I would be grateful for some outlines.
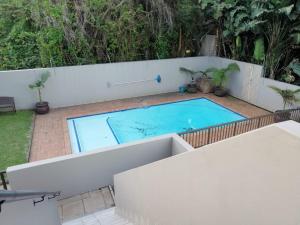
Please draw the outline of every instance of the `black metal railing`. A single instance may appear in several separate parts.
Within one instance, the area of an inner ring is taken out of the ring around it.
[[[25,200],[32,199],[33,203],[34,206],[39,203],[43,202],[46,199],[50,200],[60,196],[60,192],[50,192],[30,191],[16,191],[0,190],[0,213],[2,204],[12,202],[20,201]]]
[[[182,138],[195,148],[196,148],[219,141],[253,130],[272,124],[289,120],[293,120],[299,122],[300,122],[300,108],[296,109],[284,110],[277,112],[261,116],[251,118],[223,124],[218,125],[200,129],[184,132],[177,134]]]
[[[0,186],[3,186],[3,189],[6,190],[8,189],[8,183],[6,171],[0,171]]]

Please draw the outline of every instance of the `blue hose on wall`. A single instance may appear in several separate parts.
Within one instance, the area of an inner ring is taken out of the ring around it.
[[[129,82],[115,83],[111,84],[110,82],[107,82],[107,87],[109,88],[115,86],[120,86],[134,84],[140,83],[151,82],[156,81],[154,82],[161,83],[162,80],[160,75],[157,75],[155,79],[149,79],[145,80],[133,81]]]

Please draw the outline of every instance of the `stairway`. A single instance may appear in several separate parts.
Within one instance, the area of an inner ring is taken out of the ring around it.
[[[125,219],[119,216],[115,213],[115,207],[113,207],[108,209],[97,212],[94,213],[80,218],[63,223],[62,225],[133,225]]]
[[[104,187],[96,190],[85,193],[65,199],[58,201],[58,208],[60,216],[61,222],[63,223],[80,218],[84,217],[102,210],[108,209],[115,206],[113,196],[112,188],[108,187]]]

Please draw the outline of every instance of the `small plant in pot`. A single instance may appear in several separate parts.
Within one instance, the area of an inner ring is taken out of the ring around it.
[[[300,89],[293,90],[287,89],[281,89],[275,86],[268,86],[274,91],[281,96],[283,103],[283,110],[278,110],[274,112],[277,113],[277,116],[275,116],[275,121],[278,122],[284,121],[290,118],[290,112],[288,112],[286,111],[287,107],[292,108],[295,104],[296,103],[300,101],[300,98],[297,98],[296,94],[300,93]]]
[[[186,91],[189,93],[196,93],[197,91],[197,87],[195,78],[198,73],[198,72],[193,71],[185,68],[184,67],[180,67],[180,71],[190,76],[191,77],[191,81],[186,87]]]
[[[225,68],[218,69],[216,68],[210,68],[206,70],[206,73],[211,73],[212,75],[213,82],[215,86],[214,94],[217,96],[222,97],[226,96],[227,95],[229,91],[225,86],[226,83],[228,79],[228,75],[240,71],[240,70],[239,66],[235,63],[231,63]]]
[[[212,78],[208,76],[207,72],[205,71],[193,71],[186,68],[181,67],[180,70],[186,73],[191,75],[192,76],[192,80],[195,84],[198,90],[199,90],[204,93],[208,93],[213,92],[214,88],[214,85],[212,81]],[[198,74],[200,76],[198,77],[195,82],[195,78]]]
[[[41,75],[40,79],[36,80],[34,83],[29,85],[29,88],[33,90],[37,90],[38,94],[39,102],[36,103],[36,110],[35,108],[36,113],[41,114],[45,114],[49,112],[49,106],[48,102],[43,101],[42,99],[42,95],[41,91],[45,86],[45,84],[48,79],[50,75],[50,73],[48,72],[46,72]]]

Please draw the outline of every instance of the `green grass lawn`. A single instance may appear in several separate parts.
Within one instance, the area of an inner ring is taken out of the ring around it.
[[[4,170],[8,167],[14,165],[25,163],[27,160],[32,131],[33,115],[33,111],[19,111],[16,113],[6,113],[0,112],[0,170]]]

